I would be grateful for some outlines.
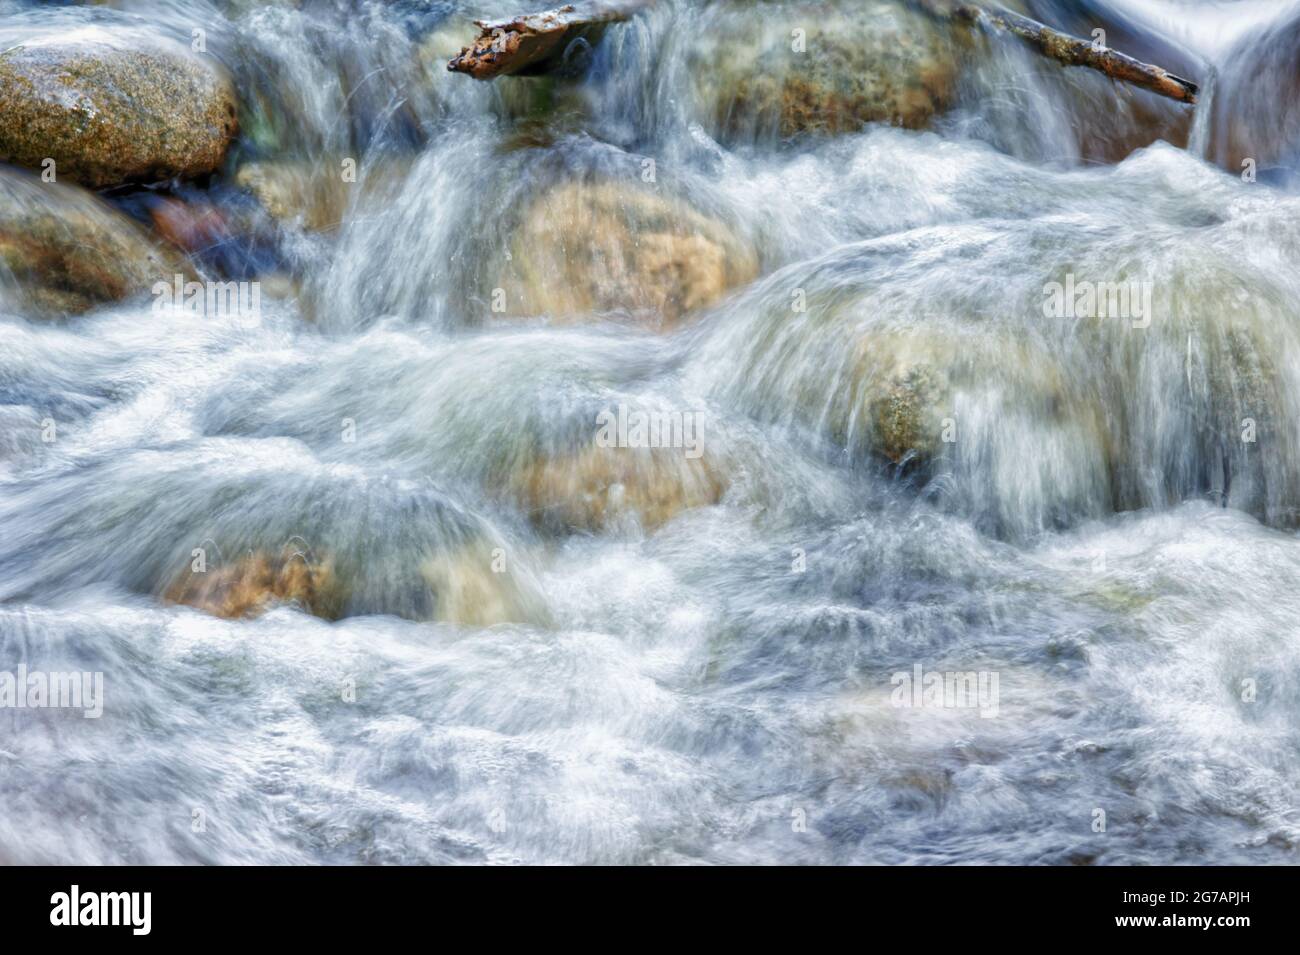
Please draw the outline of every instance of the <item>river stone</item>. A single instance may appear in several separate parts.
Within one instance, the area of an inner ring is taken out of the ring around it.
[[[696,30],[689,46],[690,72],[698,111],[720,136],[728,140],[850,131],[874,121],[915,129],[926,128],[933,116],[947,108],[955,96],[963,31],[951,31],[898,3],[871,0],[862,4],[823,3],[728,3],[711,15],[718,20]]]
[[[183,260],[155,244],[132,219],[77,186],[43,182],[37,177],[13,170],[0,169],[0,284],[15,290],[18,307],[43,315],[73,314],[147,290],[157,281],[171,281],[175,273],[191,274]]]
[[[521,580],[518,567],[512,567],[504,548],[492,549],[480,540],[451,551],[435,554],[421,563],[419,572],[435,597],[435,621],[461,626],[484,627],[509,623],[532,624],[545,627],[550,621],[544,601],[527,579]]]
[[[186,569],[166,590],[163,597],[170,602],[189,605],[223,618],[239,618],[255,616],[278,604],[294,604],[310,614],[329,620],[338,619],[346,600],[346,593],[329,560],[317,561],[298,554],[269,554],[260,552],[247,555],[225,566],[210,568],[201,573]]]
[[[590,321],[601,313],[628,312],[658,328],[674,328],[687,313],[712,305],[731,289],[749,282],[758,274],[757,254],[720,222],[700,214],[682,202],[622,184],[607,182],[591,184],[567,183],[547,192],[529,207],[511,245],[511,258],[501,282],[510,312],[516,315],[547,315],[562,323]]]
[[[978,394],[990,392],[990,383],[1005,378],[1007,383],[996,388],[998,403],[1021,409],[1036,408],[1048,419],[1064,413],[1071,400],[1057,365],[1049,356],[1027,342],[994,331],[965,336],[943,328],[877,329],[864,335],[856,346],[853,369],[853,401],[841,406],[843,414],[832,419],[836,439],[845,445],[866,447],[895,464],[927,464],[942,453],[948,426],[955,438],[954,400],[957,393]],[[1088,408],[1085,417],[1091,419],[1093,409]]]
[[[124,183],[195,177],[218,170],[237,128],[236,97],[230,79],[212,58],[193,55],[179,43],[123,27],[89,27],[31,38],[0,53],[0,160],[38,170],[47,158],[54,159],[57,176],[97,189]]]
[[[187,566],[163,591],[164,601],[187,605],[226,619],[255,617],[277,606],[292,605],[309,614],[331,621],[350,615],[348,604],[352,598],[372,599],[353,591],[356,584],[364,591],[364,583],[354,576],[359,569],[352,562],[339,567],[332,556],[319,557],[285,548],[278,553],[259,549],[222,566],[210,567],[200,573]],[[419,574],[432,593],[435,621],[468,626],[487,626],[508,622],[546,624],[547,616],[544,601],[519,575],[493,569],[493,552],[480,542],[428,557],[419,565]],[[411,607],[400,602],[369,608],[368,612],[390,613],[409,618]]]
[[[687,509],[717,504],[726,486],[718,465],[707,457],[687,458],[681,448],[607,448],[594,446],[574,454],[539,457],[513,476],[510,491],[537,527],[555,533],[602,531],[633,519],[643,530],[652,531]]]
[[[291,159],[250,162],[240,166],[235,176],[236,185],[250,194],[264,212],[279,225],[316,232],[335,230],[340,226],[358,189],[361,201],[369,205],[380,201],[403,182],[411,170],[410,156],[382,157],[363,168],[353,168],[351,180],[345,178],[345,157],[323,157],[319,160]]]

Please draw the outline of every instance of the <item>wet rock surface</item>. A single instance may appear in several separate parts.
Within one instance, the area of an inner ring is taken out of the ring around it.
[[[137,223],[93,195],[71,185],[44,182],[37,176],[9,169],[0,169],[0,262],[5,268],[9,295],[42,316],[72,314],[148,291],[156,281],[172,282],[176,273],[190,274],[183,257],[158,245]]]
[[[206,175],[219,169],[237,128],[237,107],[233,84],[216,61],[191,52],[174,41],[134,29],[97,26],[74,30],[42,33],[0,52],[0,160],[38,170],[50,159],[59,177],[94,188]]]
[[[726,4],[710,10],[691,54],[694,94],[702,114],[728,139],[853,131],[870,122],[882,122],[914,129],[925,127],[954,100],[963,38],[900,4],[873,0],[860,6],[831,3],[790,3]]]
[[[758,267],[756,254],[721,223],[695,211],[680,200],[661,197],[650,190],[601,182],[561,185],[542,196],[529,209],[511,244],[512,254],[502,281],[507,303],[516,314],[550,316],[561,322],[588,321],[611,312],[627,313],[654,327],[672,328],[690,313],[714,304],[731,289],[754,278]]]

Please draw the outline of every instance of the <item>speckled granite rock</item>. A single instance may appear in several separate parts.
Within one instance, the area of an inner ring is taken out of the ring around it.
[[[38,35],[0,53],[0,161],[42,170],[45,159],[54,159],[57,178],[98,189],[131,181],[148,182],[207,174],[219,168],[238,125],[234,87],[215,59],[191,52],[176,42],[125,27],[86,27],[70,31]]]

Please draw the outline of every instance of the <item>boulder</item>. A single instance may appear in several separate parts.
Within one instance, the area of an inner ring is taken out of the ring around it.
[[[538,457],[512,476],[509,491],[537,527],[555,533],[600,531],[633,520],[644,530],[652,531],[687,509],[717,504],[727,486],[719,465],[707,456],[687,458],[679,448],[606,448],[595,445],[568,455],[558,454]]]
[[[563,184],[543,194],[526,212],[511,244],[511,257],[501,281],[509,311],[517,315],[547,315],[560,323],[587,321],[602,313],[625,312],[659,328],[673,328],[690,312],[712,305],[731,289],[751,281],[758,273],[757,254],[720,222],[700,214],[682,202],[649,191],[612,182]]]
[[[0,170],[0,295],[7,291],[19,309],[45,315],[77,313],[148,290],[156,281],[170,281],[176,273],[190,274],[184,259],[158,246],[134,221],[91,194],[71,185],[44,182],[37,177],[12,170]]]
[[[949,30],[900,3],[870,0],[861,4],[801,2],[727,3],[708,12],[689,43],[689,59],[696,109],[714,133],[730,141],[849,131],[875,121],[916,129],[923,128],[955,98],[963,32]]]
[[[89,26],[78,29],[39,34],[0,53],[0,160],[40,171],[51,158],[59,181],[75,181],[92,188],[201,176],[219,169],[237,127],[236,99],[232,82],[213,58],[193,53],[179,43],[125,26]]]
[[[223,618],[237,618],[255,616],[278,604],[295,604],[308,613],[329,620],[337,619],[341,614],[346,598],[346,593],[329,560],[318,561],[306,554],[283,552],[276,554],[261,552],[251,553],[226,565],[197,572],[187,568],[164,592],[164,599],[174,603],[186,604]]]

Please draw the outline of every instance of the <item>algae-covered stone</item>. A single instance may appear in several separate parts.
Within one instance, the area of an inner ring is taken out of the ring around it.
[[[955,97],[962,33],[946,30],[900,3],[870,0],[863,4],[791,2],[729,3],[709,12],[709,26],[698,29],[688,47],[694,95],[700,115],[724,138],[741,140],[815,132],[833,133],[853,130],[875,121],[916,129],[926,127],[934,115],[946,109]]]
[[[76,186],[44,182],[32,175],[0,168],[0,293],[7,292],[20,309],[44,315],[76,313],[146,291],[157,281],[171,282],[174,274],[189,272],[183,259],[159,247],[133,220]]]
[[[236,98],[230,79],[213,58],[194,54],[176,42],[127,27],[89,26],[73,30],[40,34],[0,52],[0,160],[34,169],[45,169],[49,158],[59,179],[79,182],[92,188],[203,175],[218,170],[237,127]]]
[[[693,210],[683,202],[613,182],[566,183],[545,193],[529,207],[511,245],[512,254],[502,284],[510,310],[516,314],[547,315],[560,322],[586,321],[600,313],[627,312],[654,325],[672,327],[690,312],[712,305],[729,290],[752,280],[758,271],[757,254],[722,223]]]

